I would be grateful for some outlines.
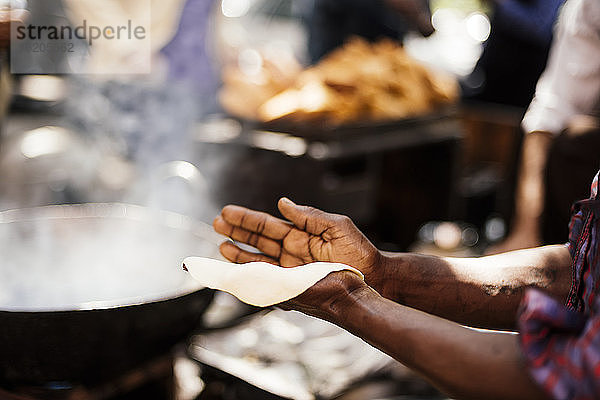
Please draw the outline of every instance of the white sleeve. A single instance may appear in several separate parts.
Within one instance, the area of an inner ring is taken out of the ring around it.
[[[600,100],[600,0],[567,0],[561,12],[547,66],[537,84],[535,96],[522,122],[524,132],[544,131],[556,134],[561,132],[575,115],[592,113]]]

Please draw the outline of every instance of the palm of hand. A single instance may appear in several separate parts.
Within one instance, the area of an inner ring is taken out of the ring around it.
[[[282,242],[282,256],[279,260],[281,266],[294,266],[316,261],[337,262],[351,265],[364,272],[373,267],[374,262],[370,244],[354,226],[350,221],[346,222],[342,217],[339,224],[328,228],[320,234],[312,234],[304,230],[292,228],[289,235]]]
[[[260,250],[260,254],[248,252],[229,242],[225,243],[221,246],[221,252],[229,260],[240,263],[255,261],[265,261],[285,267],[291,267],[317,261],[338,262],[350,265],[360,270],[368,278],[375,269],[379,252],[354,225],[350,219],[344,216],[325,213],[314,208],[299,206],[281,199],[279,206],[281,211],[292,223],[271,216],[266,214],[235,206],[227,206],[215,220],[214,224],[215,230],[235,240],[252,246]]]

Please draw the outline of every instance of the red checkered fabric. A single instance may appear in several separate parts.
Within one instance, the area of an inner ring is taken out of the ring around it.
[[[600,229],[600,199],[598,199],[598,175],[595,176],[590,199],[575,204],[570,224],[569,247],[573,261],[573,275],[571,289],[565,305],[537,290],[528,290],[522,302],[519,317],[520,341],[532,376],[554,399],[600,399],[600,299],[598,295],[600,287],[600,262],[598,249]]]

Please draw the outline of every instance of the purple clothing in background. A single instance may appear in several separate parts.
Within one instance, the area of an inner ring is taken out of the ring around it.
[[[210,96],[213,101],[219,82],[219,78],[210,56],[210,45],[208,41],[208,31],[211,13],[215,0],[188,0],[184,7],[177,33],[170,43],[160,51],[169,59],[169,78],[173,81],[189,85],[200,97]]]

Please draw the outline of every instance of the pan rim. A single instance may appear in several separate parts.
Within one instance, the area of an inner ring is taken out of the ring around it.
[[[0,305],[0,312],[19,313],[62,312],[72,312],[117,309],[145,305],[178,299],[208,288],[198,284],[196,287],[190,287],[183,291],[179,290],[175,291],[167,291],[154,294],[144,298],[137,296],[116,299],[106,300],[91,301],[80,303],[76,305],[54,306],[20,306]]]

